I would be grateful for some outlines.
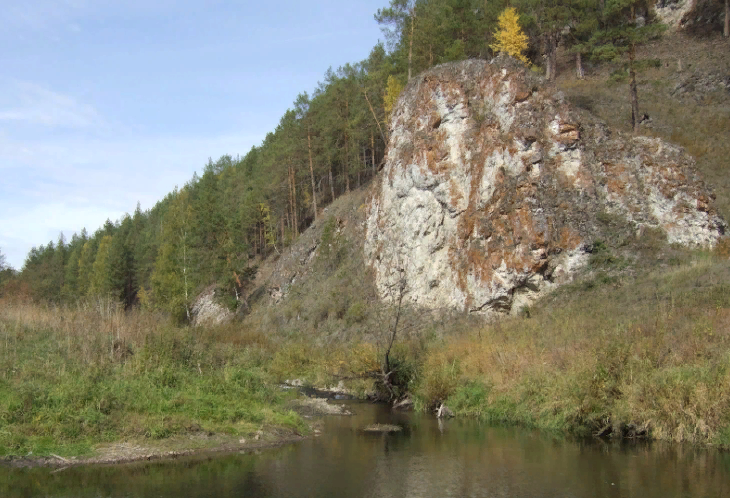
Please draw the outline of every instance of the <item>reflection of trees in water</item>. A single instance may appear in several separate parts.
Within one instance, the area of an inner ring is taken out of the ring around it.
[[[471,421],[450,420],[440,423],[431,417],[397,415],[396,420],[386,411],[337,419],[321,438],[254,454],[201,458],[113,467],[73,468],[51,475],[49,469],[12,470],[0,468],[0,496],[11,498],[36,496],[89,497],[153,496],[168,497],[248,497],[345,496],[349,497],[484,496],[640,496],[648,498],[680,495],[701,497],[730,496],[730,455],[678,445],[585,440],[572,441],[532,431],[508,428],[488,428]],[[364,423],[400,423],[406,428],[401,433],[368,435],[358,431]]]

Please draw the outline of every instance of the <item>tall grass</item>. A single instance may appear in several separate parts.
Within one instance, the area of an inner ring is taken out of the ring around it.
[[[247,435],[266,427],[279,427],[294,431],[307,429],[299,417],[283,407],[284,396],[272,385],[264,368],[272,356],[257,334],[250,335],[237,328],[207,330],[175,327],[162,316],[134,311],[127,313],[113,303],[101,301],[69,307],[55,307],[5,300],[0,303],[0,455],[82,454],[91,452],[95,444],[134,438],[162,439],[170,436],[213,432],[234,435]]]
[[[730,429],[730,267],[726,259],[699,254],[691,262],[672,269],[606,282],[589,280],[564,288],[532,309],[530,316],[514,317],[429,346],[415,392],[424,407],[444,400],[457,412],[495,422],[515,423],[582,434],[645,435],[659,439],[729,446]]]

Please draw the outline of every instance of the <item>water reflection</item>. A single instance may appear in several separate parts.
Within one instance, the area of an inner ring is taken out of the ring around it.
[[[380,406],[356,404],[354,417],[326,419],[322,437],[255,454],[242,454],[120,466],[67,469],[56,474],[47,469],[14,470],[0,469],[0,497],[131,497],[144,496],[167,497],[432,497],[713,497],[730,496],[730,458],[729,454],[681,446],[641,443],[623,444],[594,441],[567,441],[536,432],[510,428],[483,427],[472,421],[448,421],[440,424],[431,417],[395,414]],[[373,422],[400,424],[405,430],[394,434],[367,434],[357,430]]]

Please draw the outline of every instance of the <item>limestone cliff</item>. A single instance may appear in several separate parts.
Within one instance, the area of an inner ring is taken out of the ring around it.
[[[598,217],[621,216],[633,225],[664,229],[669,243],[712,247],[726,227],[713,208],[713,194],[706,188],[694,168],[692,159],[680,148],[655,138],[627,136],[610,130],[595,118],[568,106],[559,92],[542,86],[542,79],[511,59],[501,57],[490,62],[473,60],[439,66],[412,79],[405,89],[392,116],[386,163],[369,205],[365,246],[366,260],[374,267],[379,294],[386,299],[393,298],[394,283],[401,277],[407,284],[406,299],[428,308],[452,308],[482,313],[515,311],[555,285],[568,280],[586,261],[595,241],[603,238]]]

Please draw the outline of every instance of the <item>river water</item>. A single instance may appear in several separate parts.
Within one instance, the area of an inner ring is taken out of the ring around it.
[[[54,473],[49,469],[0,469],[0,496],[5,497],[259,497],[368,497],[643,497],[730,497],[730,453],[676,445],[640,442],[618,443],[595,440],[575,441],[548,434],[516,428],[489,427],[470,420],[452,420],[441,422],[430,416],[414,414],[393,414],[384,405],[352,404],[353,417],[324,417],[322,436],[282,447],[254,452],[194,457],[164,462],[73,468]],[[391,423],[404,427],[400,433],[368,434],[358,429],[372,423]]]

